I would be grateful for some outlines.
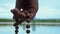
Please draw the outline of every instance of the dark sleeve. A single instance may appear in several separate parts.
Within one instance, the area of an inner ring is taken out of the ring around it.
[[[35,16],[38,10],[38,0],[30,0],[31,8],[28,9],[28,11],[30,15],[30,19],[33,19]]]
[[[16,3],[15,8],[16,8],[20,9],[21,7],[20,2],[22,1],[20,0],[16,0]]]

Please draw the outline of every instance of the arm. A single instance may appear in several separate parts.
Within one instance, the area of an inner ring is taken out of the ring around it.
[[[28,9],[26,14],[28,14],[26,15],[30,17],[26,19],[29,20],[30,20],[34,18],[38,10],[38,0],[30,0],[30,4],[31,4],[30,8]]]

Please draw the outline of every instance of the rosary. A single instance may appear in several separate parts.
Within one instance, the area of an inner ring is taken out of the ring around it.
[[[30,32],[29,27],[30,29],[30,25],[29,22],[27,22],[26,27],[27,28],[26,33],[29,34]],[[17,30],[19,29],[18,25],[16,26],[15,27],[15,34],[18,34],[19,31]]]
[[[29,34],[30,32],[29,27],[30,29],[30,22],[35,16],[38,10],[38,0],[16,0],[16,4],[15,8],[10,11],[12,12],[14,16],[13,15],[13,19],[15,19],[16,23],[13,24],[15,24],[14,28],[15,26],[15,34],[18,34],[19,31],[17,30],[19,29],[18,25],[25,21],[27,21],[26,28],[27,28],[26,33]],[[24,9],[24,10],[23,11],[23,9]]]

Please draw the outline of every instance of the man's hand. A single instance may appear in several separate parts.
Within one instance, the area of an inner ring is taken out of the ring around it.
[[[21,17],[22,18],[26,17],[25,12],[24,14],[21,10],[20,12],[17,8],[13,9],[11,11],[13,14],[15,19],[16,18]]]

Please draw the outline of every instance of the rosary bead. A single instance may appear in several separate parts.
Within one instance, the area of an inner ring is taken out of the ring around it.
[[[28,24],[27,23],[26,28],[30,28],[30,25]]]
[[[30,30],[26,30],[26,33],[30,33]]]

